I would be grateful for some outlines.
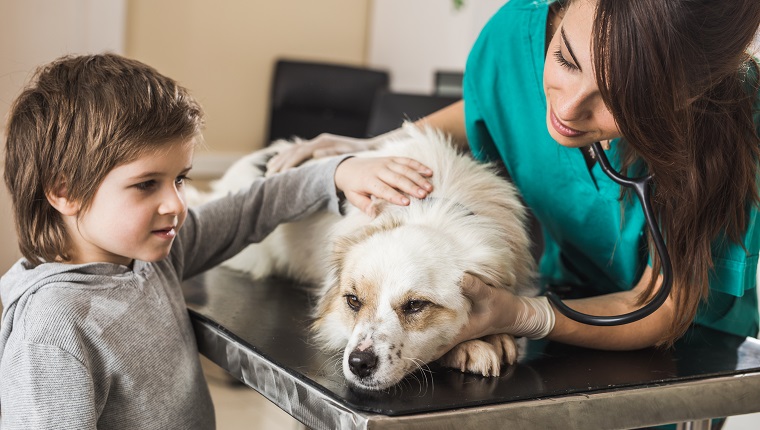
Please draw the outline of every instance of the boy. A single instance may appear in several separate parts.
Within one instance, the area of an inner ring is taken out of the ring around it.
[[[0,404],[3,428],[196,429],[215,428],[213,408],[201,368],[191,327],[180,288],[180,281],[210,268],[240,251],[249,243],[261,240],[280,223],[291,221],[321,209],[338,210],[338,189],[353,203],[366,207],[370,194],[403,205],[409,201],[398,191],[424,197],[429,169],[410,159],[335,159],[257,181],[249,190],[189,211],[184,200],[184,186],[203,122],[203,111],[182,86],[140,62],[109,54],[61,58],[39,70],[33,83],[16,100],[9,115],[4,178],[11,194],[22,259],[0,280],[0,292],[4,308],[0,333]]]

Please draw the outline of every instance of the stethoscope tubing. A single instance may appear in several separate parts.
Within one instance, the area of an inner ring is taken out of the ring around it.
[[[650,315],[662,306],[669,296],[672,286],[672,268],[669,255],[651,205],[651,189],[653,178],[652,174],[642,177],[632,178],[624,176],[612,168],[599,142],[595,142],[591,145],[604,173],[619,185],[633,189],[637,196],[643,209],[648,229],[657,252],[660,258],[662,270],[662,283],[659,290],[652,300],[642,307],[629,313],[613,316],[596,316],[583,313],[575,310],[566,305],[554,292],[547,292],[546,296],[558,311],[570,319],[584,324],[598,326],[614,326],[628,324],[642,319]]]

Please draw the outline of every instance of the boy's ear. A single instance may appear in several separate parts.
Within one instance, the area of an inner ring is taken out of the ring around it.
[[[66,185],[64,181],[60,181],[56,186],[51,189],[47,190],[45,194],[48,201],[53,207],[63,215],[68,216],[76,215],[80,209],[80,204],[75,201],[69,200],[66,189]]]

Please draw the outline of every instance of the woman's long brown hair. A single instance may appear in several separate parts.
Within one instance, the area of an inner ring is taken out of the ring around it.
[[[706,299],[709,291],[708,276],[714,265],[711,247],[720,238],[741,244],[748,225],[749,209],[758,202],[758,163],[760,142],[753,120],[752,108],[758,89],[758,67],[747,52],[760,24],[760,0],[713,1],[709,0],[598,0],[592,47],[596,77],[602,97],[616,121],[624,141],[621,154],[622,170],[634,175],[644,168],[654,175],[653,207],[660,223],[673,265],[673,297],[676,317],[670,330],[661,343],[670,344],[685,332],[693,320],[701,301]],[[655,289],[656,276],[639,299],[642,305]],[[660,274],[661,262],[655,252],[653,256],[653,271]]]

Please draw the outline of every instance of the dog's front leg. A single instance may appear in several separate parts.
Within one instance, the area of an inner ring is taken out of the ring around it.
[[[483,376],[499,376],[501,364],[505,363],[511,365],[517,360],[517,348],[513,337],[506,334],[498,334],[460,343],[438,360],[441,365],[452,368],[456,368],[463,372],[479,374]]]
[[[510,365],[514,364],[517,359],[518,353],[517,344],[513,336],[506,334],[495,334],[486,336],[480,339],[492,345],[500,358],[500,362]]]

